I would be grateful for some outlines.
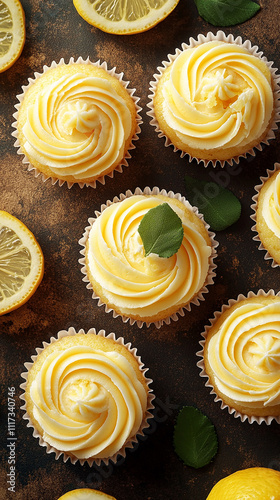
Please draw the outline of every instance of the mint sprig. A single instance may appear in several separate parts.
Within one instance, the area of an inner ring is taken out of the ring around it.
[[[196,468],[201,468],[208,464],[216,454],[218,449],[218,441],[215,429],[209,418],[196,408],[192,406],[185,406],[179,413],[175,427],[173,440],[175,452],[176,452],[186,465]]]
[[[260,5],[251,0],[195,0],[199,15],[206,21],[215,26],[231,26],[245,22],[254,16],[260,9]]]
[[[214,182],[210,182],[199,180],[187,175],[185,178],[186,184],[187,196],[191,204],[196,206],[203,215],[205,220],[213,230],[220,231],[225,229],[235,223],[239,218],[241,214],[241,204],[237,197],[229,190]]]
[[[163,203],[149,210],[144,216],[139,224],[138,231],[141,237],[145,251],[145,256],[154,253],[163,258],[169,258],[179,250],[182,242],[184,233],[181,220],[168,203]]]

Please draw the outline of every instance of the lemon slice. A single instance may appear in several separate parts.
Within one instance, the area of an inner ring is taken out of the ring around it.
[[[25,15],[21,4],[19,0],[0,0],[0,72],[2,72],[9,68],[17,60],[21,53],[25,42]]]
[[[73,0],[74,5],[81,17],[94,26],[106,32],[114,34],[130,34],[139,33],[148,30],[167,17],[176,6],[180,0]]]
[[[44,270],[44,260],[41,248],[30,230],[19,220],[5,211],[0,211],[0,315],[8,313],[24,304],[36,290],[42,279]]]
[[[115,498],[97,490],[90,489],[84,488],[86,489],[78,489],[70,491],[58,499],[59,500],[116,500]]]

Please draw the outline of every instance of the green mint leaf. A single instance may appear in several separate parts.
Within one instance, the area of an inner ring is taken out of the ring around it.
[[[179,413],[174,431],[174,445],[175,451],[186,465],[196,468],[200,468],[208,464],[216,454],[218,449],[218,441],[215,429],[209,418],[202,413],[197,408],[190,406],[185,406]]]
[[[251,0],[195,0],[199,15],[206,21],[215,26],[231,26],[245,22],[254,16],[260,9],[260,5]]]
[[[169,258],[179,250],[182,242],[184,233],[181,220],[168,203],[163,203],[149,210],[142,219],[139,225],[138,231],[141,237],[145,251],[145,256],[147,256],[151,253],[154,253],[163,258]]]
[[[187,175],[185,178],[188,198],[191,204],[197,207],[201,213],[203,213],[205,221],[207,222],[214,231],[220,231],[225,229],[235,223],[239,218],[241,214],[241,203],[232,192],[225,188],[214,182],[208,182],[193,178]]]

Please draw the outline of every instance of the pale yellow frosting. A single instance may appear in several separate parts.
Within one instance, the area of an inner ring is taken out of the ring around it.
[[[47,356],[31,385],[30,394],[34,407],[33,414],[43,431],[43,439],[56,449],[68,452],[79,458],[86,459],[91,457],[104,458],[112,456],[139,430],[147,404],[147,395],[143,385],[139,381],[133,367],[123,355],[117,352],[106,352],[87,345],[78,345],[61,350],[55,350]]]
[[[273,232],[276,237],[280,238],[280,171],[276,177],[267,190],[265,194],[263,203],[262,212],[263,217],[269,229]]]
[[[188,220],[183,209],[178,208],[171,198],[167,198],[169,204],[181,219],[184,231],[183,241],[177,253],[169,258],[161,258],[155,254],[151,254],[146,257],[142,241],[137,229],[141,220],[148,210],[162,203],[161,198],[154,196],[134,195],[106,208],[93,224],[89,234],[89,246],[87,256],[90,273],[101,286],[106,299],[125,315],[136,315],[141,318],[154,316],[167,309],[174,306],[187,303],[202,287],[206,279],[209,267],[209,258],[211,254],[211,247],[194,223]]]
[[[24,147],[27,154],[43,165],[49,167],[52,172],[60,178],[72,176],[78,181],[100,175],[114,164],[121,161],[124,155],[125,142],[130,135],[132,123],[131,115],[125,100],[119,96],[109,81],[103,78],[87,76],[79,72],[75,74],[62,76],[58,80],[47,82],[46,86],[36,97],[34,104],[28,106],[27,113],[27,120],[23,127]]]
[[[265,63],[242,47],[235,44],[212,41],[184,51],[177,56],[172,64],[170,77],[164,85],[163,94],[165,99],[164,118],[168,125],[173,129],[180,140],[191,147],[205,150],[216,148],[230,148],[236,146],[242,146],[249,143],[262,135],[268,126],[273,111],[273,94],[271,86],[271,75]]]
[[[280,302],[265,304],[261,302],[248,302],[235,309],[225,320],[215,335],[211,337],[208,346],[208,361],[214,375],[214,382],[219,391],[234,401],[258,408],[263,406],[267,407],[276,405],[280,403]]]

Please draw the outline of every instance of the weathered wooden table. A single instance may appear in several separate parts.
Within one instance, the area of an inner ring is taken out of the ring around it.
[[[163,139],[158,138],[146,115],[150,81],[155,70],[168,53],[172,53],[192,36],[218,30],[199,17],[193,0],[181,0],[173,13],[164,21],[146,33],[129,36],[116,36],[104,33],[90,26],[80,18],[70,0],[50,1],[22,0],[26,16],[27,39],[22,55],[12,68],[0,75],[1,108],[0,119],[0,207],[21,219],[36,235],[45,256],[45,275],[39,288],[26,305],[0,319],[1,347],[1,434],[2,441],[0,500],[55,500],[66,491],[80,487],[98,488],[122,500],[175,500],[205,500],[214,483],[224,476],[239,469],[253,466],[280,467],[280,426],[274,422],[270,426],[244,423],[220,409],[201,379],[196,366],[200,335],[213,312],[229,299],[250,291],[279,289],[280,270],[272,268],[252,238],[251,200],[260,177],[280,159],[280,134],[254,158],[241,159],[238,175],[230,174],[230,168],[205,168],[173,152],[172,148],[165,148]],[[227,180],[228,186],[242,202],[242,215],[238,222],[227,230],[217,233],[218,246],[217,276],[204,301],[179,320],[161,328],[129,326],[98,307],[83,283],[78,261],[80,248],[78,242],[89,219],[102,203],[128,189],[158,186],[185,195],[185,173],[211,181],[210,172],[214,172],[217,181],[222,174]],[[37,346],[58,332],[71,326],[87,330],[91,327],[112,331],[130,341],[138,350],[154,381],[153,386],[156,397],[156,417],[150,431],[134,452],[129,452],[126,459],[115,466],[101,468],[77,465],[55,459],[53,454],[47,455],[22,419],[20,395],[21,372]],[[95,189],[52,185],[27,171],[16,151],[11,133],[16,95],[35,71],[41,71],[43,65],[65,58],[67,62],[71,56],[107,61],[109,68],[116,66],[141,98],[143,124],[141,133],[128,167]],[[195,405],[210,417],[216,428],[219,441],[219,452],[211,464],[199,470],[186,467],[174,453],[172,441],[174,424],[178,411],[184,405]],[[223,30],[258,44],[269,60],[273,60],[278,68],[280,64],[280,29],[279,0],[264,0],[262,11],[247,23]],[[8,493],[7,403],[8,389],[15,386],[16,412],[16,493]]]

